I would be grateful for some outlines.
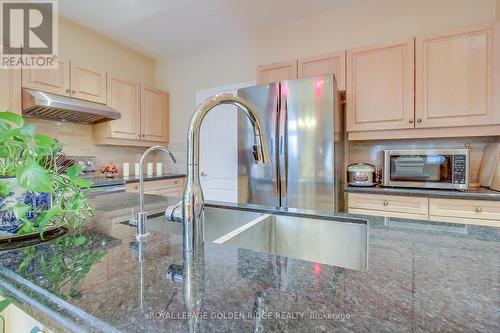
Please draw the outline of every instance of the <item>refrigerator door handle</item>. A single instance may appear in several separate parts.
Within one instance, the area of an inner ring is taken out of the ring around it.
[[[287,196],[287,132],[287,96],[281,95],[281,99],[279,117],[279,148],[279,173],[281,189],[281,205],[286,208]]]
[[[279,136],[279,111],[278,106],[279,108],[278,98],[275,98],[273,104],[273,109],[276,114],[276,117],[274,117],[274,134],[271,139],[271,155],[274,159],[274,161],[278,161],[279,153],[279,144],[276,138],[280,137]],[[278,168],[279,163],[276,163],[275,169],[273,171],[273,175],[272,179],[273,189],[274,196],[279,199],[280,198],[279,191],[278,179],[279,172]]]

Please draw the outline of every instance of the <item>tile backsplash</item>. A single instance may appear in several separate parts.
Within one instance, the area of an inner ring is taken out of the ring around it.
[[[349,142],[349,152],[347,160],[348,164],[359,162],[363,162],[372,164],[379,168],[383,168],[383,150],[388,149],[407,149],[430,148],[464,148],[467,143],[471,148],[471,184],[476,185],[479,181],[479,169],[484,149],[489,143],[500,141],[500,137],[482,137],[480,138],[463,138],[441,139],[396,140],[398,141],[385,140],[383,141],[353,141]]]
[[[138,155],[142,154],[146,148],[142,147],[112,146],[94,145],[92,138],[92,127],[88,125],[65,122],[60,122],[38,119],[28,119],[27,123],[35,125],[38,132],[56,138],[65,144],[64,151],[67,155],[80,156],[96,156],[97,166],[107,163],[112,163],[118,166],[121,175],[122,162],[130,162],[130,173],[134,174],[134,164]],[[150,156],[147,162],[164,162],[163,173],[173,172],[177,172],[175,167],[165,156],[155,153]],[[185,165],[183,169],[185,172]]]

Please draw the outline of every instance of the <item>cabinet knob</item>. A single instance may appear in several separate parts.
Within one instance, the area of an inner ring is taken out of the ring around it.
[[[388,206],[389,204],[390,203],[386,200],[384,200],[383,204],[384,206]]]
[[[417,119],[417,123],[422,123],[422,119]]]
[[[72,90],[71,93],[74,94],[77,92],[74,90]]]
[[[409,122],[411,124],[415,121],[412,119],[410,119]]]
[[[71,92],[71,90],[70,89],[66,89],[65,93],[66,92],[68,94],[72,93]]]
[[[478,213],[481,213],[482,212],[482,208],[478,207],[474,210]]]

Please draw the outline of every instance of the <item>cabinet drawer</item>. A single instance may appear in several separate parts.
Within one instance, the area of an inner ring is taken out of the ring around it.
[[[430,198],[429,214],[433,220],[439,217],[447,217],[461,219],[470,219],[493,220],[500,221],[500,203],[497,201],[471,200],[451,199],[444,199]],[[470,223],[465,220],[461,221],[465,223]],[[474,221],[470,221],[472,224]]]
[[[175,187],[183,187],[184,183],[184,178],[172,178],[174,179],[169,179],[150,181],[144,181],[144,191],[147,192],[170,188]],[[137,182],[135,183],[131,183],[127,184],[127,192],[139,192],[139,183]]]
[[[349,210],[353,209],[374,210],[386,212],[392,212],[404,214],[415,214],[427,216],[428,214],[428,205],[429,199],[424,197],[395,196],[389,195],[367,194],[353,193],[349,193],[348,198],[348,202]]]

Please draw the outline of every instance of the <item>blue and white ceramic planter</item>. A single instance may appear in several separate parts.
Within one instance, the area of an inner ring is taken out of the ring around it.
[[[22,226],[23,222],[17,219],[13,211],[14,207],[19,204],[25,204],[31,207],[26,216],[27,219],[32,222],[36,219],[38,212],[49,209],[51,205],[51,198],[50,193],[39,193],[27,191],[18,184],[15,177],[4,178],[0,177],[0,182],[8,182],[9,194],[5,196],[0,195],[0,236],[15,235]]]

